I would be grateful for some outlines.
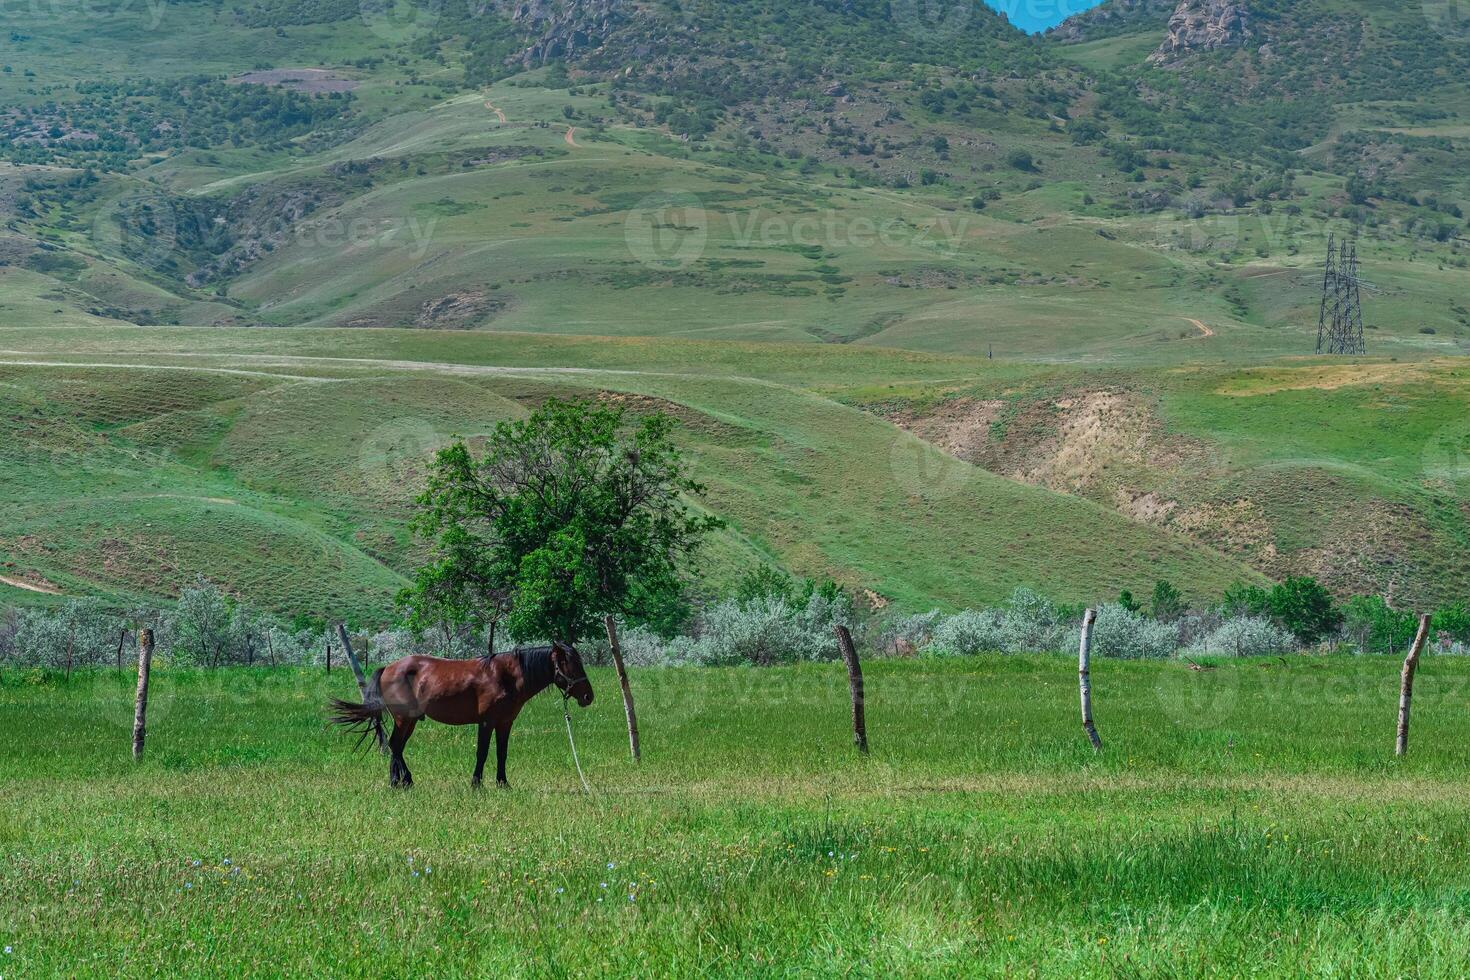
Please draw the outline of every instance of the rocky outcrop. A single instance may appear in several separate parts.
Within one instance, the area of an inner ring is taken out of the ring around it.
[[[622,0],[526,0],[516,4],[509,14],[509,18],[531,41],[519,55],[511,59],[530,69],[556,59],[572,59],[597,49],[636,11],[633,5]]]
[[[1242,44],[1253,36],[1250,10],[1244,0],[1181,0],[1169,20],[1166,39],[1148,60],[1154,64],[1170,64],[1197,53],[1232,47]]]

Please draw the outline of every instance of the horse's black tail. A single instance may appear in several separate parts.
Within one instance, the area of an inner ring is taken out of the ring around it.
[[[384,706],[381,695],[381,677],[385,668],[380,668],[373,673],[366,686],[364,700],[361,704],[334,698],[330,700],[328,707],[330,720],[333,724],[347,728],[351,732],[360,733],[354,748],[360,748],[369,737],[375,738],[380,750],[386,752],[387,744],[383,722]]]

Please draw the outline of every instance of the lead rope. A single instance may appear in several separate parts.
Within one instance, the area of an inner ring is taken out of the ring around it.
[[[580,780],[585,793],[590,796],[591,791],[580,764],[573,734],[569,710],[567,706],[570,696],[567,688],[562,689],[563,697],[563,708],[564,718],[573,760]]]

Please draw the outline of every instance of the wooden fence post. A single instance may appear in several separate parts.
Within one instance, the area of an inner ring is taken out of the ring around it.
[[[635,708],[629,680],[622,654],[614,617],[610,614],[603,617],[611,654],[619,681],[624,705],[630,743],[630,752],[633,760],[636,764],[641,761],[641,750]]]
[[[1418,629],[1402,669],[1396,747],[1396,756],[1402,757],[1407,753],[1413,684],[1419,661],[1429,633],[1431,618],[1429,614],[1421,615]]]
[[[1093,626],[1097,615],[1094,609],[1088,608],[1085,613],[1082,627],[1079,654],[1079,684],[1082,724],[1095,751],[1101,752],[1102,744],[1093,720],[1090,677],[1090,649]]]
[[[154,643],[153,629],[144,627],[139,629],[139,645],[138,678],[135,703],[135,714],[133,734],[133,756],[136,761],[141,760],[143,754],[146,735],[146,715],[151,665]]]
[[[850,632],[846,626],[838,624],[834,628],[841,654],[847,667],[851,700],[854,744],[861,753],[868,753],[868,748],[865,721],[865,701],[864,682],[858,656]]]
[[[325,671],[327,675],[330,675],[332,664],[332,644],[329,636],[325,641]]]
[[[367,680],[362,666],[358,660],[352,647],[349,635],[344,624],[338,622],[337,627],[337,633],[361,693],[365,702],[367,689]],[[328,647],[328,670],[330,670],[330,641]]]

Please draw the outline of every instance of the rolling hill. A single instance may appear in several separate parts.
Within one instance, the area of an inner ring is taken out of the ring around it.
[[[1242,577],[1312,572],[1339,589],[1439,599],[1465,591],[1470,539],[1462,431],[1470,335],[1464,217],[1470,113],[1463,37],[1431,11],[1363,0],[1108,1],[1041,37],[1026,36],[979,3],[944,18],[914,3],[539,2],[514,6],[285,4],[263,1],[104,10],[78,4],[16,14],[0,71],[0,420],[6,430],[0,576],[131,601],[160,596],[200,572],[274,608],[383,614],[414,558],[403,510],[423,454],[451,434],[474,434],[552,393],[627,399],[676,412],[730,533],[713,550],[709,590],[766,561],[915,607],[988,601],[1025,582],[1079,600],[1171,577],[1203,597]],[[1327,234],[1356,235],[1367,268],[1370,359],[1341,366],[1311,359]]]

